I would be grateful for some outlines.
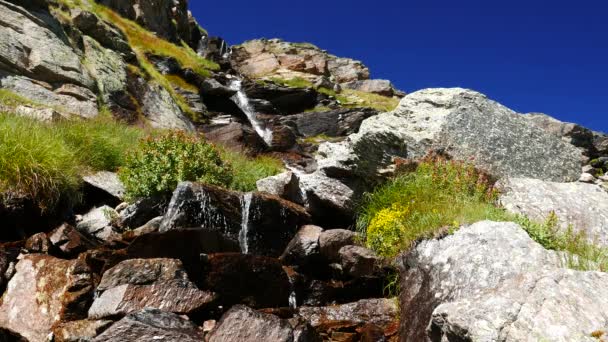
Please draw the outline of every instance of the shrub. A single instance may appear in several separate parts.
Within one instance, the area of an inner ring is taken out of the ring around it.
[[[125,167],[120,170],[119,175],[125,186],[128,198],[133,199],[168,193],[174,190],[179,182],[186,181],[198,181],[214,185],[225,186],[230,185],[233,179],[232,167],[223,162],[218,151],[214,146],[195,136],[180,132],[169,132],[156,137],[151,137],[141,141],[139,149],[131,153],[127,158]]]
[[[357,227],[365,236],[365,243],[381,255],[392,256],[403,250],[407,249],[417,240],[431,237],[444,228],[454,227],[487,219],[501,219],[505,213],[493,205],[496,195],[488,179],[471,165],[466,163],[440,159],[434,160],[429,159],[421,162],[416,170],[410,173],[400,175],[374,191],[365,195],[360,207]]]
[[[261,179],[275,175],[283,171],[284,167],[282,162],[275,158],[267,156],[259,156],[251,158],[241,153],[228,150],[223,150],[221,154],[224,159],[232,165],[234,171],[234,175],[232,181],[229,186],[231,189],[246,192],[252,191],[256,190],[256,182]]]

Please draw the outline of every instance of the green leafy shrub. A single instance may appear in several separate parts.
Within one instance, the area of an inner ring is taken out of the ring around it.
[[[223,161],[218,151],[214,146],[195,136],[180,132],[169,132],[156,137],[151,137],[142,141],[138,149],[130,154],[127,158],[125,167],[121,168],[119,175],[125,186],[129,198],[133,199],[171,192],[175,189],[178,183],[182,181],[197,181],[220,186],[229,186],[233,179],[233,172],[231,166]]]
[[[284,167],[282,162],[275,158],[267,156],[259,156],[251,158],[241,153],[228,150],[223,150],[221,153],[223,159],[230,163],[232,165],[234,174],[232,181],[229,186],[231,189],[246,192],[252,191],[256,190],[256,182],[261,179],[273,176],[283,171]]]

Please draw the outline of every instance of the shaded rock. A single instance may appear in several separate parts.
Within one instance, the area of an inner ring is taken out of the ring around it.
[[[598,154],[603,156],[608,155],[608,135],[604,134],[605,133],[594,132],[594,139],[593,144],[595,149],[598,153]]]
[[[119,216],[114,209],[108,206],[104,206],[93,209],[81,217],[77,222],[76,229],[86,235],[101,241],[107,241],[119,238],[119,234],[115,232],[112,226],[113,221]]]
[[[345,273],[353,277],[368,277],[374,275],[379,269],[381,265],[381,260],[374,252],[366,248],[359,246],[344,246],[338,252],[342,268]]]
[[[2,244],[4,245],[0,245],[0,294],[4,293],[6,287],[9,281],[13,276],[15,272],[15,267],[17,262],[17,258],[20,254],[21,250],[20,246],[15,246],[7,244]]]
[[[295,203],[303,204],[302,196],[300,192],[298,178],[291,172],[284,172],[277,175],[258,180],[256,184],[258,192],[265,192],[282,198]]]
[[[96,203],[103,201],[107,204],[114,205],[114,206],[118,204],[124,199],[125,193],[125,189],[123,184],[116,173],[105,171],[95,173],[83,177],[85,185],[84,191],[88,201],[99,205],[102,203]]]
[[[313,280],[303,288],[296,289],[297,295],[298,305],[303,306],[321,306],[350,303],[361,299],[376,298],[382,298],[385,294],[385,287],[388,281],[383,277],[365,277],[346,280],[337,280],[333,279],[327,280]]]
[[[291,326],[288,322],[273,315],[257,312],[243,305],[237,305],[232,308],[222,317],[217,326],[210,335],[209,342],[252,342],[265,341],[288,342],[294,341],[293,330]]]
[[[53,337],[53,341],[58,342],[87,342],[92,340],[110,326],[114,322],[109,320],[80,320],[78,321],[64,322],[57,325],[52,329]]]
[[[196,286],[188,281],[169,281],[167,282],[159,282],[148,285],[138,285],[126,284],[113,287],[103,292],[100,296],[96,298],[89,310],[88,315],[90,319],[98,319],[102,318],[128,314],[147,308],[154,308],[169,312],[184,314],[189,314],[200,310],[214,301],[216,297],[213,293],[199,290]]]
[[[228,306],[240,303],[256,308],[277,307],[287,307],[290,293],[290,282],[279,261],[272,258],[231,253],[229,254],[211,254],[204,263],[204,272],[206,276],[204,287],[218,293],[220,302]]]
[[[349,245],[353,245],[356,243],[357,235],[355,232],[342,229],[333,229],[329,230],[326,230],[320,234],[319,239],[320,254],[330,262],[339,262],[341,258],[340,253],[341,248]]]
[[[502,192],[499,199],[500,203],[510,212],[525,215],[534,220],[544,222],[553,211],[558,218],[560,229],[565,230],[571,225],[575,232],[584,232],[587,238],[591,241],[604,246],[608,246],[608,193],[598,186],[593,184],[575,183],[564,183],[544,182],[539,180],[519,178],[501,180],[497,185]]]
[[[593,144],[594,140],[593,132],[590,130],[577,124],[560,121],[548,115],[540,113],[530,113],[523,116],[539,127],[569,143],[582,149],[583,153],[587,156],[593,156],[596,152]]]
[[[167,209],[169,199],[161,197],[149,197],[147,198],[140,199],[126,207],[125,209],[119,212],[117,223],[120,227],[127,228],[135,228],[140,227],[156,217],[164,215]]]
[[[272,127],[272,139],[270,145],[273,151],[288,151],[294,147],[297,142],[297,138],[292,129],[288,127],[281,125],[275,126]]]
[[[293,88],[272,83],[264,82],[260,83],[256,82],[244,82],[244,91],[249,98],[266,100],[270,102],[280,113],[289,114],[301,113],[307,109],[314,108],[317,103],[317,92],[312,89],[306,88]]]
[[[107,48],[121,53],[127,60],[135,58],[135,56],[126,38],[121,31],[114,27],[103,21],[93,13],[77,9],[72,11],[71,15],[73,25],[79,29],[83,33],[93,38]]]
[[[309,174],[299,174],[298,178],[305,207],[310,211],[314,221],[318,224],[323,226],[336,227],[343,226],[353,221],[354,213],[354,201],[356,194],[352,188],[338,179],[329,177],[321,172],[317,172]]]
[[[83,235],[76,229],[68,224],[63,224],[52,231],[48,236],[50,241],[54,248],[58,249],[64,256],[71,257],[75,256],[83,252],[96,246],[96,243],[90,240]]]
[[[51,243],[49,239],[45,233],[38,233],[28,238],[24,246],[27,251],[31,253],[35,253],[46,254],[50,251],[51,247]]]
[[[138,228],[124,232],[122,235],[123,240],[131,241],[136,238],[143,235],[158,232],[160,228],[160,224],[162,223],[163,216],[159,216],[151,220],[144,225]]]
[[[84,318],[83,314],[92,298],[93,286],[91,276],[85,264],[79,261],[67,261],[44,255],[33,254],[23,256],[16,266],[16,272],[9,283],[0,305],[0,326],[15,331],[32,342],[41,341],[47,341],[47,336],[52,326],[61,320],[70,320]]]
[[[427,328],[436,307],[443,303],[464,299],[494,288],[527,272],[537,273],[544,269],[556,270],[562,262],[555,252],[545,250],[542,246],[532,240],[523,229],[514,223],[502,223],[483,221],[461,229],[454,234],[438,240],[423,241],[414,249],[401,257],[400,263],[401,271],[401,291],[400,295],[401,319],[401,341],[418,341],[427,339]]]
[[[369,93],[373,93],[389,97],[393,96],[395,94],[395,90],[392,84],[389,80],[359,80],[341,84],[341,86],[345,88],[350,89],[361,91]]]
[[[29,341],[19,334],[4,328],[0,327],[0,341],[5,342],[29,342]]]
[[[96,291],[104,291],[119,286],[127,284],[136,285],[147,285],[155,283],[177,280],[187,281],[188,278],[181,262],[175,259],[129,259],[121,262],[117,265],[105,271],[99,284]]]
[[[237,91],[228,86],[222,84],[216,80],[212,78],[207,78],[201,83],[200,90],[203,94],[207,95],[216,96],[220,96],[228,98],[236,94]]]
[[[444,339],[453,340],[464,339],[474,341],[511,341],[534,340],[569,341],[595,341],[590,332],[598,331],[598,327],[604,327],[608,315],[605,310],[608,301],[605,297],[596,295],[607,289],[608,274],[598,272],[580,272],[562,269],[539,272],[529,272],[504,282],[494,289],[479,293],[473,296],[440,305],[433,314],[429,329],[430,340],[437,341]]]
[[[322,338],[310,324],[305,320],[301,317],[298,316],[288,320],[293,329],[293,342],[323,342]]]
[[[148,308],[136,313],[130,314],[117,322],[93,340],[95,342],[131,342],[168,341],[198,342],[203,341],[204,336],[201,329],[191,322],[175,314]]]
[[[253,151],[261,152],[265,149],[266,144],[252,128],[237,122],[233,122],[231,119],[227,124],[215,125],[208,125],[202,128],[203,131],[207,140],[220,145],[225,146],[229,149],[246,153]]]
[[[310,112],[287,116],[281,119],[282,123],[291,127],[295,127],[298,133],[305,137],[312,137],[320,135],[325,135],[333,137],[350,135],[357,132],[362,122],[366,119],[379,113],[372,109],[339,109],[326,112]]]
[[[287,246],[280,258],[282,262],[290,265],[294,264],[303,266],[312,265],[320,258],[319,238],[323,230],[321,227],[310,225],[306,225],[301,228]]]

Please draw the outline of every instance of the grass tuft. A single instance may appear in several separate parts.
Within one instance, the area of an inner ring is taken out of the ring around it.
[[[273,77],[269,79],[274,83],[285,86],[293,88],[312,88],[313,86],[312,82],[300,77],[296,77],[289,79],[285,79],[277,77]]]
[[[249,157],[241,153],[232,151],[227,149],[221,150],[222,158],[232,165],[233,171],[234,172],[233,179],[229,187],[231,189],[245,192],[256,191],[256,182],[261,179],[276,175],[284,171],[284,164],[278,159],[268,156]]]

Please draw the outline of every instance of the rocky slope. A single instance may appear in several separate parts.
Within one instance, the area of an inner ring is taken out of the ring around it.
[[[398,168],[430,153],[468,161],[498,181],[499,202],[507,211],[540,220],[557,213],[559,231],[575,230],[596,246],[607,246],[608,233],[608,136],[540,114],[521,115],[475,91],[457,88],[424,89],[407,95],[387,81],[370,79],[370,70],[359,61],[338,57],[310,44],[261,39],[230,47],[221,38],[209,36],[192,17],[184,0],[140,1],[0,0],[0,90],[20,97],[18,102],[0,99],[0,111],[50,122],[108,116],[134,126],[174,129],[204,134],[207,139],[231,149],[254,155],[271,154],[282,159],[288,171],[257,181],[257,191],[244,193],[197,182],[181,182],[167,198],[151,197],[125,203],[125,188],[114,172],[101,172],[83,177],[83,204],[51,212],[40,211],[27,196],[8,196],[0,205],[0,340],[5,341],[470,341],[590,341],[608,338],[606,272],[568,270],[568,262],[577,256],[546,249],[515,223],[484,221],[461,227],[455,233],[421,241],[395,259],[383,258],[364,246],[362,236],[352,229],[360,197],[395,174]]]

